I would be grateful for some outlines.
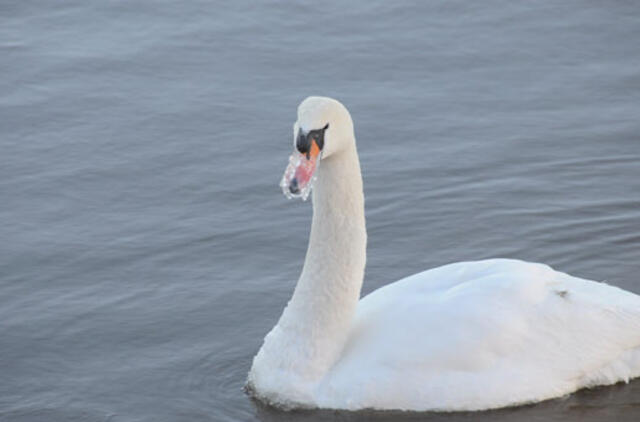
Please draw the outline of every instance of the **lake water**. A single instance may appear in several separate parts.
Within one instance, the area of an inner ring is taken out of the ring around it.
[[[311,215],[310,203],[286,201],[277,186],[288,159],[297,104],[308,95],[332,95],[348,106],[354,119],[364,177],[369,242],[364,294],[404,276],[445,263],[498,256],[545,262],[560,270],[640,292],[640,5],[634,1],[556,1],[328,2],[76,2],[3,1],[0,10],[0,421],[489,421],[532,421],[640,420],[640,381],[587,391],[537,405],[471,414],[306,411],[282,412],[254,402],[241,391],[251,360],[290,297],[304,258]]]

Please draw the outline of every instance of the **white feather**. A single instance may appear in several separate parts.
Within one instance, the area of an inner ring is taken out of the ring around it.
[[[315,407],[341,409],[478,410],[534,402],[565,395],[581,388],[626,381],[640,375],[640,296],[603,283],[576,278],[543,265],[508,259],[456,263],[423,272],[385,286],[358,301],[364,273],[366,242],[362,182],[351,118],[343,105],[332,99],[310,97],[299,106],[297,126],[311,128],[329,123],[325,141],[327,147],[313,192],[314,218],[304,267],[292,298],[275,328],[268,334],[252,365],[247,384],[258,398],[284,407]]]

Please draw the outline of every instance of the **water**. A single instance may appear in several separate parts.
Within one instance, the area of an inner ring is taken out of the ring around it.
[[[365,185],[369,240],[365,293],[408,274],[453,261],[504,256],[544,262],[578,276],[604,280],[640,294],[640,8],[636,1],[436,2],[397,5],[387,2],[316,3],[62,1],[46,3],[3,1],[0,10],[0,421],[330,421],[399,420],[460,421],[550,420],[563,421],[636,420],[640,417],[640,382],[592,390],[537,405],[475,414],[350,413],[309,411],[284,413],[253,402],[241,391],[252,358],[291,294],[304,257],[311,214],[310,203],[286,201],[277,187],[291,149],[296,104],[309,94],[336,96],[350,108],[355,122]]]

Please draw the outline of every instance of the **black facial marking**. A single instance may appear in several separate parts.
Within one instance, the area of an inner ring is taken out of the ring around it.
[[[324,146],[324,139],[325,131],[328,129],[329,125],[328,123],[322,128],[309,131],[306,136],[300,128],[296,140],[296,147],[299,152],[307,155],[307,159],[309,157],[312,141],[315,141],[321,151]]]

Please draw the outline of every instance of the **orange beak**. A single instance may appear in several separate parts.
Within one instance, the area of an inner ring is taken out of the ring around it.
[[[307,160],[315,160],[319,154],[320,153],[320,149],[315,140],[311,142],[311,147],[309,152],[307,152],[306,157],[307,155]]]

